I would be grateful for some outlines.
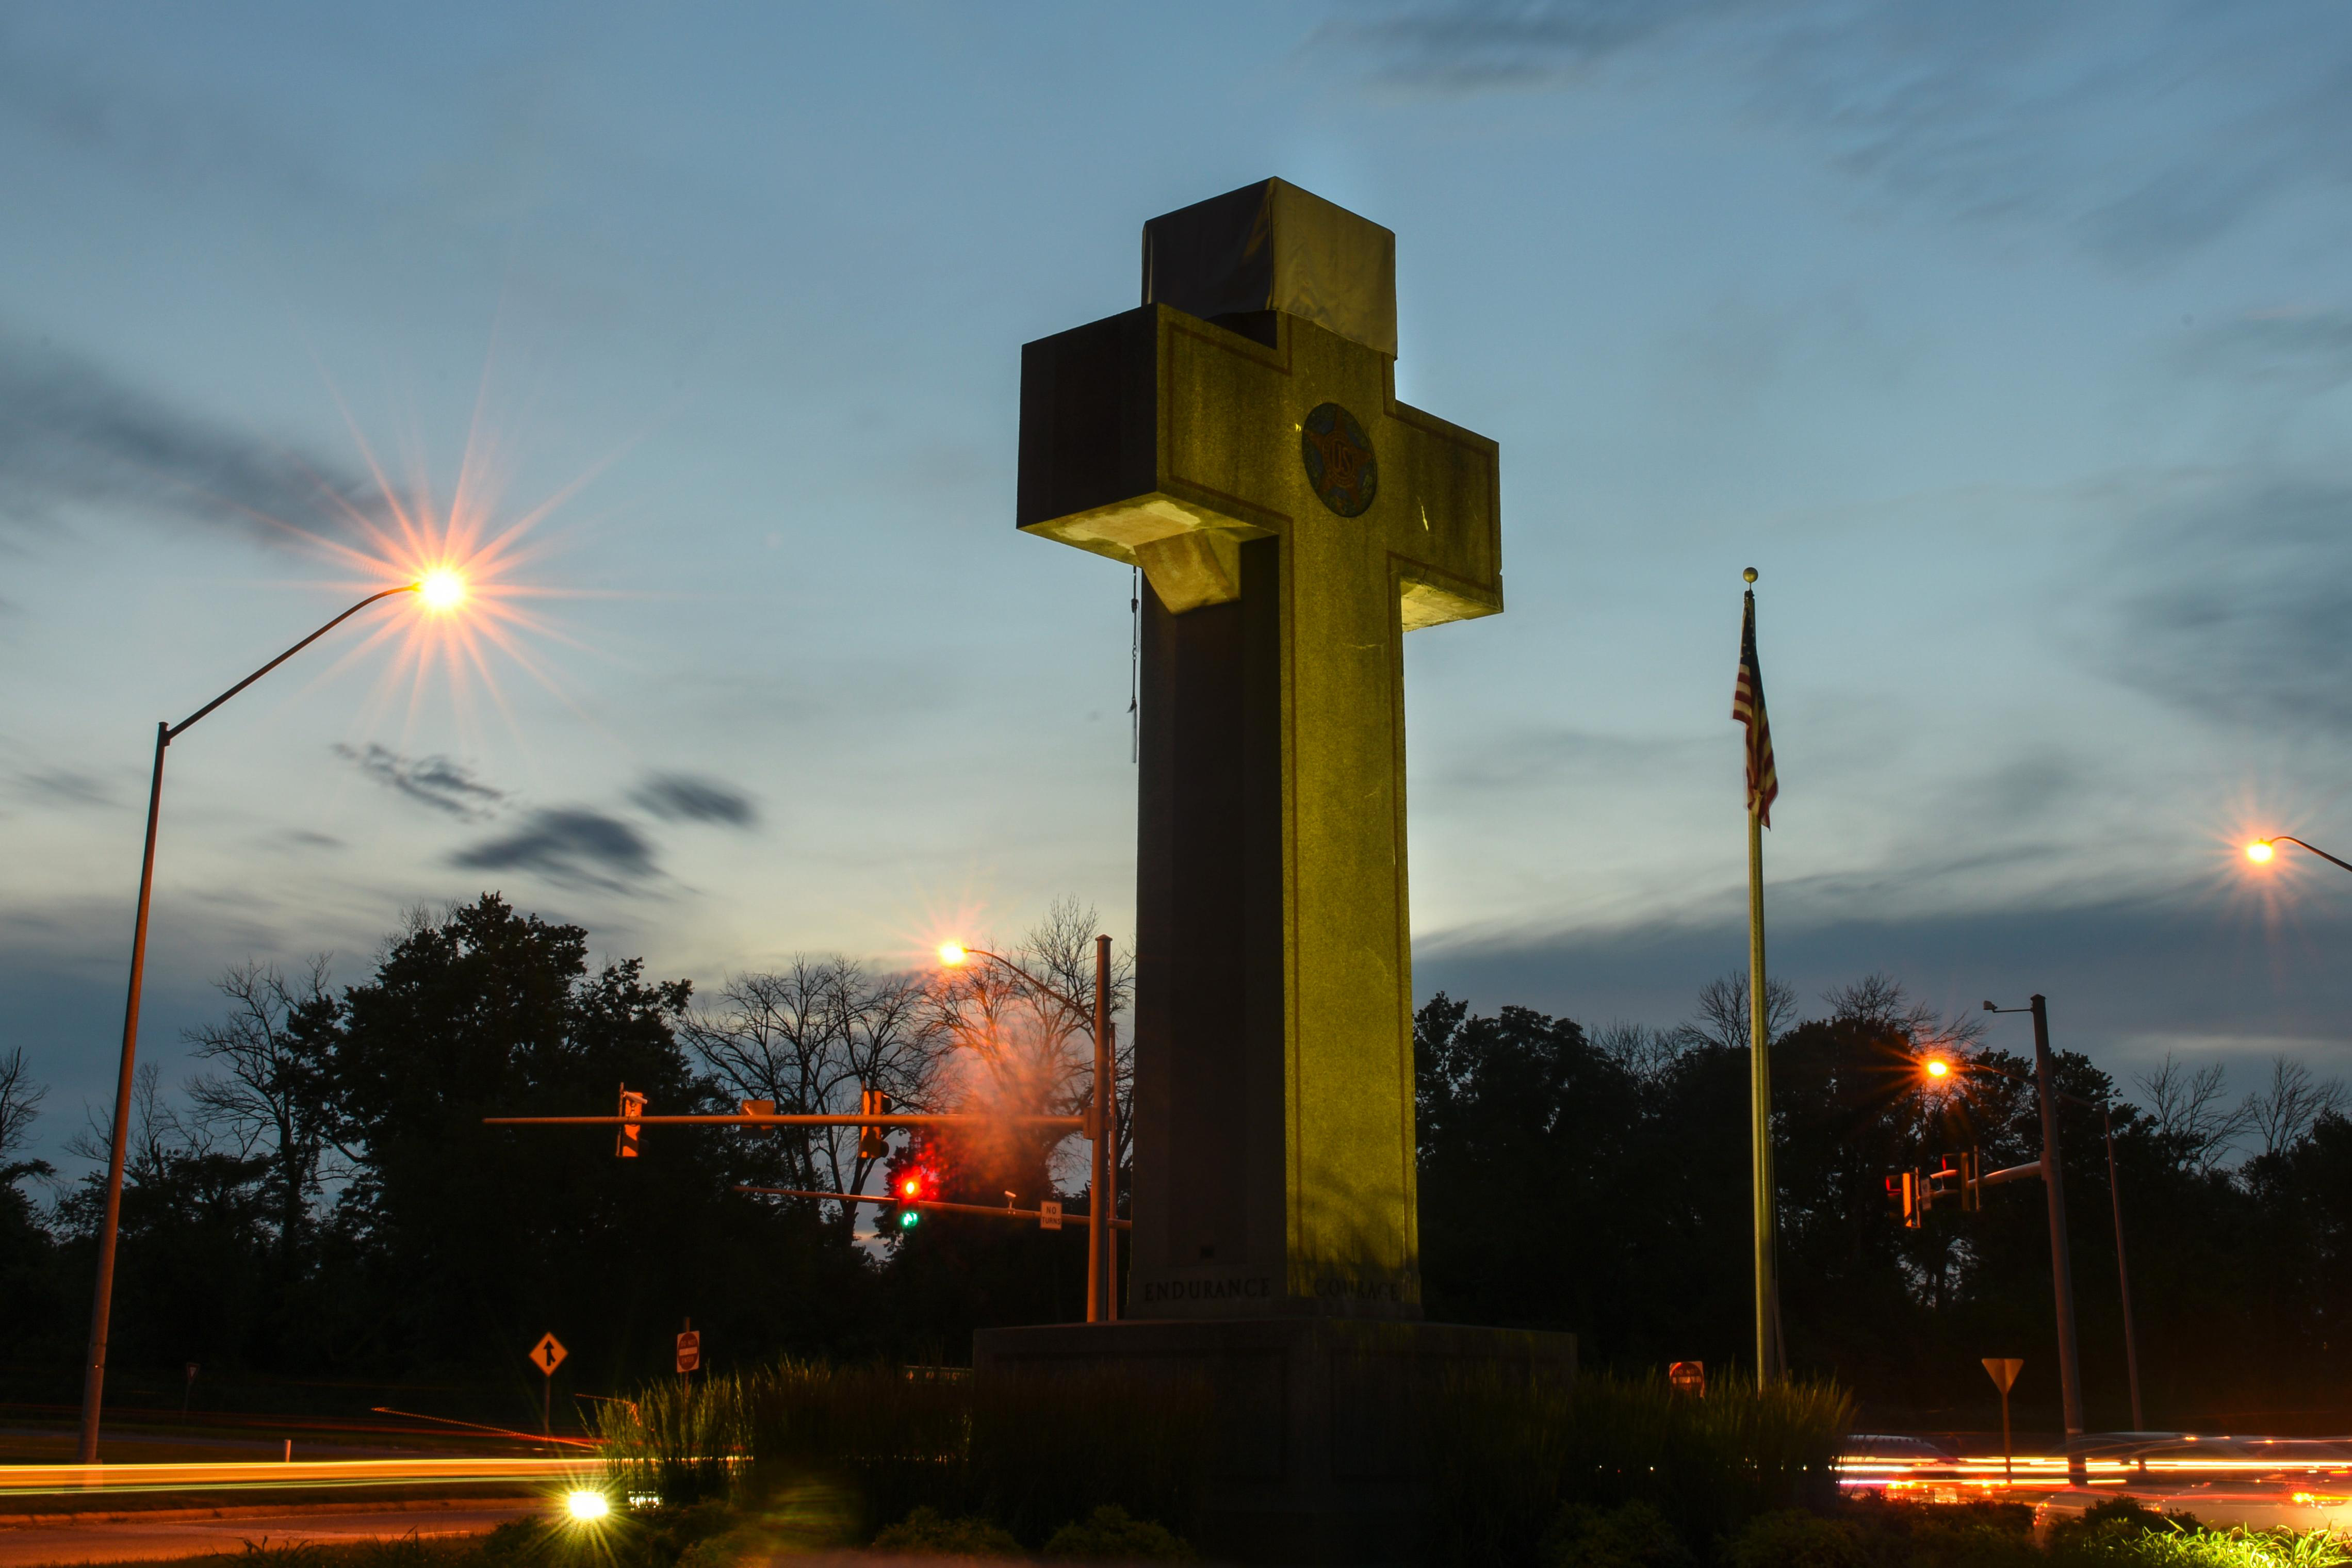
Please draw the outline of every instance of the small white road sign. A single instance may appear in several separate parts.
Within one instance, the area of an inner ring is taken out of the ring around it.
[[[547,1375],[551,1376],[569,1353],[551,1331],[544,1336],[528,1353],[530,1360]]]
[[[1041,1229],[1059,1231],[1063,1226],[1063,1206],[1059,1201],[1046,1200],[1040,1203],[1039,1210]]]
[[[677,1335],[677,1371],[682,1375],[698,1370],[700,1358],[698,1331],[687,1331]]]

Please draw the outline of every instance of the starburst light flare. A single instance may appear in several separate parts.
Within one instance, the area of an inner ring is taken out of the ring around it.
[[[2265,864],[2272,860],[2275,853],[2274,842],[2269,839],[2257,839],[2246,844],[2244,850],[2247,859],[2256,864]]]
[[[467,597],[465,579],[457,573],[446,567],[426,573],[416,584],[422,601],[428,609],[441,613],[453,610]]]

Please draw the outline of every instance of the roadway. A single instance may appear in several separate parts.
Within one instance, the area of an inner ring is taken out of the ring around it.
[[[437,1502],[315,1504],[62,1514],[26,1514],[0,1519],[0,1568],[35,1568],[38,1565],[148,1562],[241,1552],[250,1547],[352,1543],[375,1540],[481,1534],[516,1519],[546,1512],[549,1505],[540,1498]]]

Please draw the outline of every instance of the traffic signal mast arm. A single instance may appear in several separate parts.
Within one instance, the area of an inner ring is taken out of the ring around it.
[[[739,1185],[731,1190],[747,1194],[770,1195],[852,1203],[866,1203],[928,1210],[1034,1219],[1042,1219],[1041,1210],[963,1204],[928,1199],[907,1199],[889,1194],[859,1194]],[[1108,1221],[1112,1228],[1131,1229],[1132,1221],[1113,1216]]]
[[[1083,1133],[1091,1123],[1086,1116],[1034,1114],[997,1115],[965,1113],[860,1115],[737,1114],[645,1115],[633,1117],[607,1116],[495,1117],[482,1119],[485,1126],[542,1125],[630,1125],[876,1126],[912,1128],[994,1125],[1013,1125],[1051,1128]]]

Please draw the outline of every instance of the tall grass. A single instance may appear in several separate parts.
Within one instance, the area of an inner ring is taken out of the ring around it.
[[[1462,1564],[1537,1561],[1543,1535],[1571,1503],[1610,1509],[1640,1500],[1656,1509],[1694,1552],[1710,1558],[1716,1542],[1759,1514],[1780,1509],[1828,1507],[1837,1494],[1832,1462],[1853,1417],[1851,1396],[1828,1384],[1716,1385],[1702,1398],[1677,1394],[1659,1376],[1638,1379],[1588,1374],[1570,1386],[1548,1386],[1496,1372],[1463,1374],[1426,1399],[1423,1422],[1429,1561]]]
[[[603,1464],[611,1487],[625,1497],[656,1497],[667,1504],[680,1505],[727,1495],[751,1450],[750,1403],[740,1378],[713,1375],[695,1383],[661,1381],[645,1387],[631,1403],[604,1402],[596,1406]]]

